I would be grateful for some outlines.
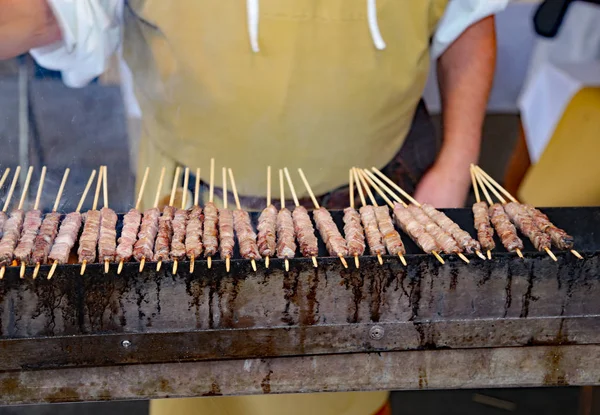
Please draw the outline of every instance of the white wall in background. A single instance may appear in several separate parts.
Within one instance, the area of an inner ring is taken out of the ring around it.
[[[521,0],[513,2],[502,12],[498,14],[496,18],[498,49],[497,66],[493,88],[488,106],[488,112],[505,113],[518,113],[517,99],[522,88],[531,55],[534,42],[534,33],[532,17],[540,0]],[[436,66],[432,62],[430,75],[424,93],[424,97],[430,111],[434,113],[440,113],[440,105],[436,73]]]

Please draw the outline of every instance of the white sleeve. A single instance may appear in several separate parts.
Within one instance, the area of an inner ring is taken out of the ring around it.
[[[437,59],[467,28],[473,24],[484,18],[497,13],[505,8],[510,0],[450,0],[434,35],[430,51],[432,59]]]
[[[124,0],[47,0],[54,13],[62,33],[62,40],[51,45],[33,49],[29,51],[39,65],[48,69],[61,72],[65,84],[70,87],[83,87],[105,71],[110,57],[117,49],[121,41]]]

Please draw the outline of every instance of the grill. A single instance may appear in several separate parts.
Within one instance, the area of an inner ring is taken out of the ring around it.
[[[222,261],[214,260],[210,271],[204,261],[197,261],[194,274],[189,274],[189,263],[181,262],[176,276],[166,264],[158,273],[150,262],[140,274],[137,263],[127,263],[117,277],[115,264],[107,275],[102,264],[89,264],[83,277],[78,264],[58,266],[52,280],[44,278],[50,267],[44,265],[37,280],[19,278],[18,267],[8,267],[0,288],[0,400],[2,404],[187,396],[353,390],[580,384],[595,384],[600,378],[600,369],[595,363],[600,356],[600,284],[598,276],[600,241],[600,208],[543,209],[554,223],[574,236],[576,249],[585,257],[582,261],[567,252],[556,252],[557,262],[526,243],[523,260],[498,248],[489,262],[472,256],[468,265],[455,256],[444,256],[446,264],[442,265],[432,256],[422,254],[405,235],[407,268],[395,257],[384,257],[383,267],[375,257],[361,257],[360,268],[344,268],[338,258],[318,257],[319,268],[313,268],[311,258],[291,258],[289,272],[284,271],[283,260],[272,259],[269,270],[260,265],[254,273],[248,260],[234,259],[228,274]],[[472,231],[472,215],[469,209],[444,211],[464,229]],[[342,212],[331,212],[341,229]]]

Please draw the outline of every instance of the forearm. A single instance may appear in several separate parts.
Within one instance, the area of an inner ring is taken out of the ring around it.
[[[61,33],[53,13],[46,0],[0,0],[0,59],[9,59],[26,52],[33,48],[50,44],[57,41],[61,38]]]
[[[496,51],[496,40],[494,19],[491,15],[468,28],[438,59],[437,66],[442,107],[443,141],[442,149],[436,164],[448,170],[454,170],[454,177],[468,187],[469,179],[468,165],[477,161],[480,149],[482,127],[495,69]]]

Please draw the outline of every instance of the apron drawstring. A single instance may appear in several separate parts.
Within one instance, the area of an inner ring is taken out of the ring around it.
[[[250,41],[250,45],[253,52],[257,54],[260,50],[259,48],[258,37],[259,15],[259,0],[246,0],[247,9],[248,31]]]
[[[376,0],[367,0],[367,13],[369,29],[370,31],[374,46],[379,50],[382,50],[386,48],[386,44],[382,37],[378,24],[377,11]]]
[[[258,41],[259,19],[259,0],[246,0],[247,10],[248,32],[251,48],[253,52],[258,53],[260,50]],[[382,50],[386,48],[386,44],[382,37],[378,24],[376,0],[367,0],[367,7],[368,23],[370,32],[374,45],[378,50]]]

